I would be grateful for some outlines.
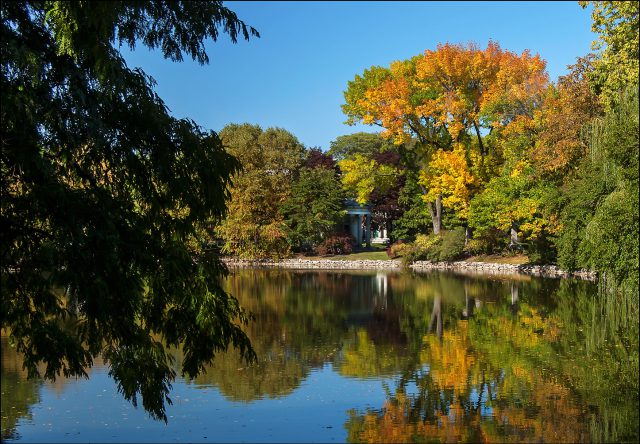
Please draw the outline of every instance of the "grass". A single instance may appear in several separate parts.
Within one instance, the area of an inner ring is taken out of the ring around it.
[[[345,255],[338,255],[327,257],[327,259],[332,260],[391,260],[391,258],[387,255],[385,251],[364,251],[362,252],[358,252]]]
[[[364,260],[392,260],[386,253],[386,246],[381,244],[373,244],[370,248],[365,251],[360,251],[344,255],[322,256],[300,256],[300,258],[307,259],[338,260],[347,260],[351,261]]]

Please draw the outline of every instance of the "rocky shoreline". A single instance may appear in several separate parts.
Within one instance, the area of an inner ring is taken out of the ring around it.
[[[483,274],[520,274],[544,277],[566,278],[570,277],[588,280],[597,280],[597,272],[582,270],[571,272],[565,271],[553,265],[521,265],[478,262],[467,262],[463,261],[447,262],[416,261],[408,267],[415,271],[444,270],[448,271]],[[280,260],[264,259],[249,260],[229,258],[223,258],[222,261],[230,268],[267,268],[337,270],[399,270],[403,268],[400,260],[338,260],[316,259],[284,259]]]

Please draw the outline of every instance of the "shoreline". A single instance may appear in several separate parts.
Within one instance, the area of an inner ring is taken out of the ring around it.
[[[279,260],[267,259],[247,259],[221,258],[222,262],[229,268],[273,268],[315,270],[394,270],[399,271],[405,269],[421,272],[437,270],[442,271],[467,272],[481,274],[510,274],[557,278],[574,278],[593,281],[597,281],[597,272],[585,270],[570,272],[561,269],[554,265],[534,265],[524,264],[520,265],[483,262],[467,262],[463,261],[445,262],[416,261],[407,267],[403,267],[400,260],[341,260],[319,259],[283,259]]]

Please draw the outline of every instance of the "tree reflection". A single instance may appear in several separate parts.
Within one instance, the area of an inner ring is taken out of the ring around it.
[[[27,373],[22,367],[22,359],[15,349],[9,345],[6,337],[0,338],[1,356],[0,378],[1,394],[0,405],[1,403],[2,440],[17,439],[19,438],[16,428],[18,421],[23,418],[31,421],[31,408],[40,401],[40,393],[41,381],[33,379],[27,379]]]
[[[350,442],[473,441],[527,442],[638,441],[638,323],[628,323],[616,311],[619,305],[614,297],[598,292],[595,285],[585,282],[497,276],[464,276],[442,273],[335,273],[270,270],[241,270],[231,274],[223,284],[256,318],[247,328],[259,361],[247,367],[234,351],[219,355],[205,373],[192,382],[196,387],[216,387],[229,400],[248,402],[263,398],[279,398],[291,394],[314,370],[328,365],[344,377],[361,379],[384,378],[392,381],[386,388],[386,401],[378,408],[349,412],[346,426]],[[2,438],[11,439],[20,418],[28,418],[30,406],[39,401],[39,382],[24,381],[17,358],[3,345],[2,376]]]
[[[470,297],[478,294],[475,282],[463,281],[459,295],[464,304],[456,319],[446,307],[453,300],[442,296],[442,285],[431,289],[433,304],[428,327],[419,355],[419,366],[404,373],[382,407],[361,412],[351,410],[346,424],[349,442],[529,442],[636,441],[638,436],[637,405],[637,347],[614,347],[608,356],[584,351],[595,343],[594,318],[586,319],[585,314],[602,313],[592,284],[568,281],[548,282],[549,286],[533,286],[515,282],[491,288],[483,282],[485,297]],[[621,331],[601,325],[601,336],[609,330],[609,341],[616,337],[622,344]],[[611,353],[618,357],[615,380],[602,375],[611,374],[604,366],[613,364]],[[539,304],[544,294],[554,297],[545,304]],[[585,356],[595,366],[583,366]],[[416,387],[417,393],[409,394],[408,387]],[[618,401],[617,408],[613,408],[612,400]],[[494,298],[496,289],[502,297]],[[635,357],[628,350],[636,350]],[[455,287],[448,283],[450,292]]]

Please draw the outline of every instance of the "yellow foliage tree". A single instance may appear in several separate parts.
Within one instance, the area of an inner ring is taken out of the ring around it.
[[[435,200],[438,196],[442,196],[442,203],[444,207],[452,209],[460,219],[466,220],[468,216],[469,204],[473,191],[479,184],[479,180],[473,176],[468,165],[464,145],[457,143],[453,151],[439,151],[434,154],[427,169],[421,171],[419,181],[428,191],[423,197],[426,202]]]
[[[367,203],[372,192],[376,189],[383,193],[393,187],[401,173],[398,169],[389,165],[381,164],[358,153],[351,159],[345,159],[339,162],[338,164],[342,172],[342,182],[346,190],[351,194],[356,196],[356,200],[359,204],[363,205]]]

